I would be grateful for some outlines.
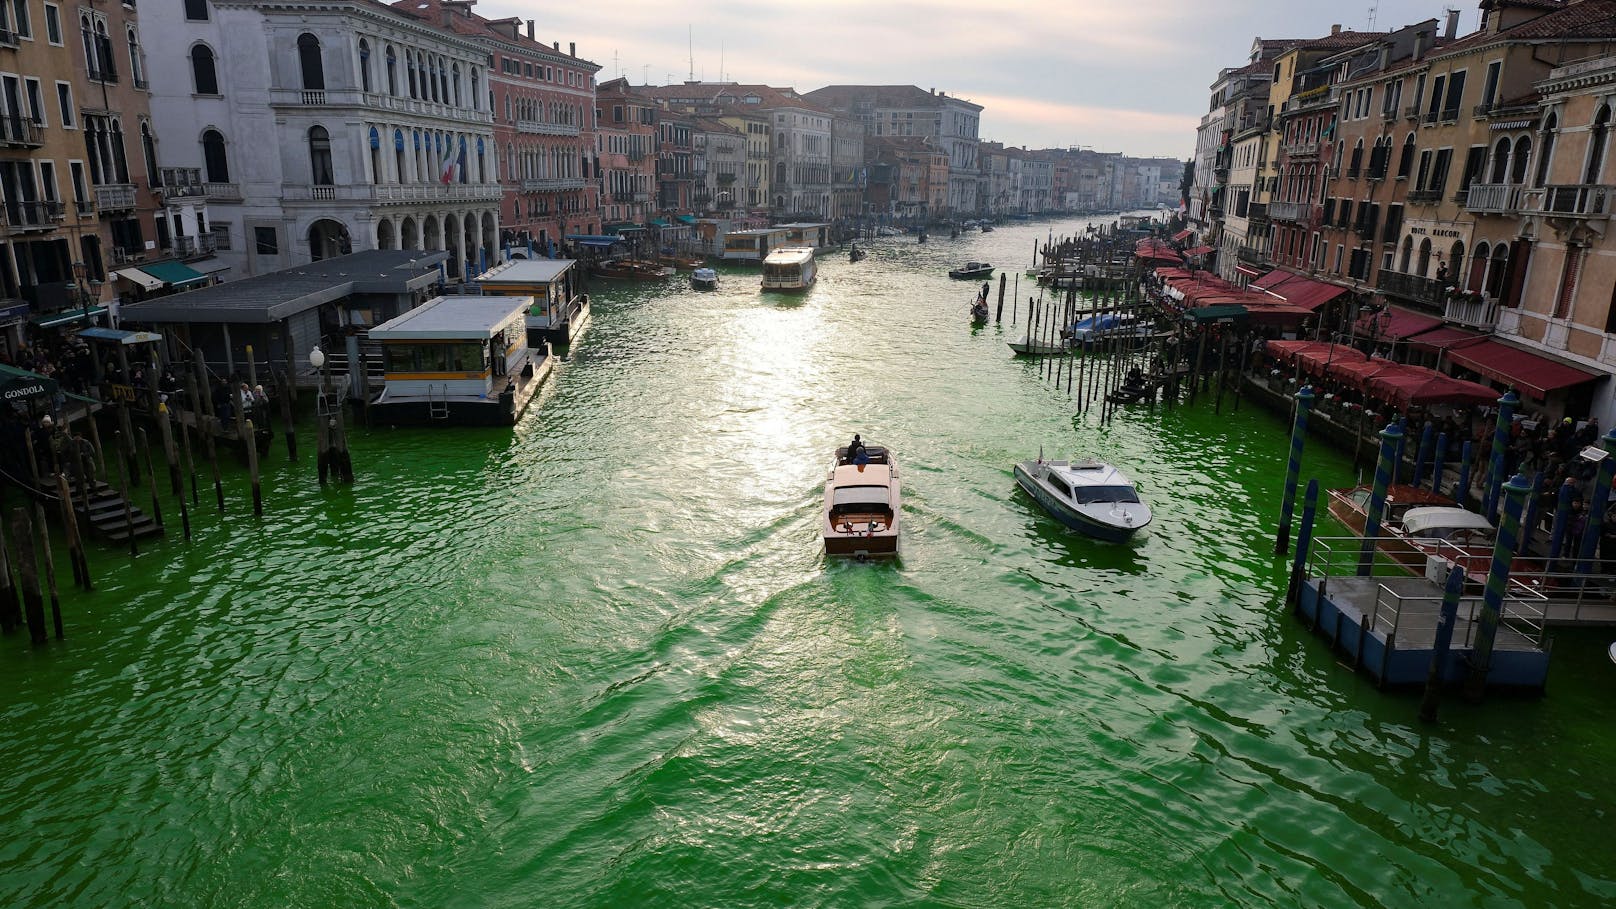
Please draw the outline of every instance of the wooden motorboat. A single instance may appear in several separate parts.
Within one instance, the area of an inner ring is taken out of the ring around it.
[[[988,263],[972,261],[949,271],[950,277],[957,279],[971,279],[979,277],[988,277],[992,275],[994,269],[992,265]]]
[[[601,262],[592,270],[597,276],[611,279],[648,281],[665,280],[673,276],[676,272],[674,268],[656,263],[637,260],[622,259]]]
[[[699,290],[712,290],[717,288],[719,278],[716,270],[708,267],[696,268],[690,279],[692,287]]]
[[[658,257],[657,264],[668,267],[672,267],[679,271],[692,271],[706,265],[703,259],[696,257],[669,255],[662,255]]]
[[[1070,461],[1040,459],[1018,463],[1014,469],[1016,480],[1045,510],[1068,527],[1105,541],[1124,542],[1153,520],[1151,510],[1139,498],[1134,484],[1115,467],[1092,458]]]
[[[900,508],[900,482],[898,464],[885,447],[861,445],[856,451],[846,446],[837,449],[825,486],[822,532],[826,554],[866,558],[896,556],[898,548]]]
[[[850,263],[856,263],[866,258],[867,253],[855,245],[850,249],[849,258]]]
[[[1460,564],[1473,581],[1480,582],[1489,570],[1497,533],[1492,523],[1482,515],[1464,509],[1448,496],[1402,484],[1389,486],[1376,547],[1409,572],[1442,581],[1453,564]],[[1328,490],[1330,515],[1360,537],[1364,534],[1372,487],[1363,484],[1347,489]],[[1539,570],[1542,566],[1535,560],[1517,558],[1512,565],[1513,570]]]
[[[1053,342],[1039,339],[1012,341],[1008,343],[1015,356],[1041,356],[1058,355],[1066,353],[1068,348],[1064,341]]]

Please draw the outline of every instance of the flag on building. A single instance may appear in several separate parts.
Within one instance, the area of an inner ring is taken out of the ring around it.
[[[440,181],[446,185],[455,182],[459,165],[458,151],[452,140],[444,143],[443,157],[440,168]]]

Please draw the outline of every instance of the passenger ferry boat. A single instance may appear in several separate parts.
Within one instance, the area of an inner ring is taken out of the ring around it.
[[[525,318],[528,347],[539,348],[546,342],[556,346],[567,346],[583,334],[591,321],[590,297],[579,292],[582,281],[581,270],[574,259],[512,259],[485,272],[475,280],[485,294],[501,296],[530,296],[534,301]]]
[[[770,252],[763,265],[762,290],[767,291],[805,291],[816,282],[817,268],[813,249],[806,247],[784,247]]]
[[[532,297],[455,295],[438,297],[369,331],[369,338],[382,344],[386,385],[369,404],[372,420],[386,425],[432,425],[511,426],[517,421],[554,365],[547,346],[530,347],[527,342],[526,316],[534,304]]]
[[[845,446],[837,449],[825,487],[822,534],[827,555],[845,555],[865,558],[897,555],[900,507],[900,485],[898,465],[885,447],[861,445],[857,451]]]
[[[763,262],[772,251],[788,243],[788,232],[783,228],[760,228],[732,231],[725,235],[722,259],[726,261],[738,261]]]

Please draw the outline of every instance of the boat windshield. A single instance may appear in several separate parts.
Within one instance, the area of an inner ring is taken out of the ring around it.
[[[1073,501],[1080,505],[1118,503],[1139,503],[1140,501],[1134,488],[1129,486],[1081,486],[1073,489]]]
[[[867,511],[873,506],[880,510],[887,510],[889,501],[889,489],[884,486],[853,486],[837,488],[833,493],[832,512]]]

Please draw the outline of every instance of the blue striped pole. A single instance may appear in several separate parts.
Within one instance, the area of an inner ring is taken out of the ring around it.
[[[1576,570],[1580,575],[1591,572],[1602,530],[1603,517],[1609,501],[1613,479],[1616,475],[1616,427],[1602,438],[1606,451],[1606,457],[1600,461],[1591,500],[1588,505],[1588,516],[1579,552],[1579,559]]]
[[[1435,431],[1435,425],[1428,421],[1423,426],[1412,477],[1411,484],[1416,488],[1423,488],[1426,468],[1429,462]]]
[[[1524,554],[1530,554],[1532,542],[1540,522],[1540,501],[1542,493],[1543,472],[1538,470],[1533,479],[1530,493],[1526,503],[1520,542],[1520,552]]]
[[[1434,462],[1431,486],[1432,491],[1440,494],[1442,490],[1442,481],[1445,471],[1448,446],[1448,435],[1444,432],[1439,434],[1434,451]]]
[[[1283,555],[1287,550],[1295,500],[1296,490],[1304,447],[1309,414],[1314,400],[1314,394],[1310,386],[1304,386],[1299,391],[1296,398],[1297,403],[1283,492],[1280,521],[1274,551],[1278,555]]]
[[[1319,485],[1317,479],[1311,479],[1306,489],[1303,508],[1286,601],[1294,609],[1299,601],[1299,594],[1305,570],[1305,563],[1309,553],[1316,512]]]
[[[1495,519],[1498,505],[1499,488],[1504,482],[1503,476],[1505,455],[1515,407],[1520,401],[1514,391],[1510,391],[1498,400],[1498,417],[1494,434],[1490,462],[1484,486],[1483,513],[1491,520]]]
[[[1467,439],[1462,446],[1460,469],[1451,496],[1460,507],[1467,507],[1470,490],[1470,479],[1473,460],[1473,442]]]
[[[1554,562],[1561,556],[1564,546],[1575,489],[1572,483],[1564,483],[1559,489],[1557,503],[1552,525],[1549,556],[1550,560],[1550,571],[1555,571]]]
[[[1466,682],[1466,696],[1474,701],[1480,701],[1491,665],[1494,646],[1513,560],[1517,550],[1523,502],[1530,489],[1524,476],[1518,475],[1501,486],[1500,490],[1505,496],[1504,515],[1499,528],[1484,591],[1482,610],[1477,623],[1472,649],[1469,675]]]
[[[1455,564],[1449,571],[1445,587],[1433,644],[1433,651],[1424,694],[1418,716],[1424,722],[1436,721],[1443,671],[1450,651],[1454,627],[1456,623],[1458,605],[1462,595],[1465,573],[1461,565]]]
[[[1380,432],[1381,444],[1372,490],[1367,512],[1357,574],[1361,576],[1369,576],[1372,572],[1376,541],[1379,535],[1391,473],[1391,462],[1398,444],[1403,437],[1402,431],[1396,423],[1392,423]]]

